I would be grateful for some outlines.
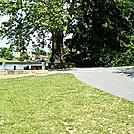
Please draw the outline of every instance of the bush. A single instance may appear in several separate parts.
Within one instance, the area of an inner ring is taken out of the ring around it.
[[[27,53],[25,52],[21,52],[20,55],[19,60],[21,61],[28,60],[28,58],[29,58]]]
[[[11,52],[7,50],[4,54],[5,58],[5,59],[10,60],[14,59],[13,58],[12,53]]]

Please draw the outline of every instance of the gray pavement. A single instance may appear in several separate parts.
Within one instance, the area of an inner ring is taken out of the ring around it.
[[[85,83],[99,89],[114,95],[120,97],[134,102],[134,67],[130,66],[132,67],[124,67],[106,68],[81,68],[75,69],[71,71],[70,72],[75,75],[76,78]]]

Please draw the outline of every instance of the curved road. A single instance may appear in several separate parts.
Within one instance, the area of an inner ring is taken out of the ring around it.
[[[102,90],[119,97],[129,100],[134,102],[134,67],[117,67],[113,68],[79,68],[75,70],[73,70],[70,72],[74,74],[76,78],[85,83],[94,87]]]

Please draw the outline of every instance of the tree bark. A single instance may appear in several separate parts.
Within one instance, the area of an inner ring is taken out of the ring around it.
[[[62,33],[59,29],[53,32],[52,33],[52,52],[51,63],[62,63],[63,61],[63,54],[62,56],[63,50],[63,31]]]

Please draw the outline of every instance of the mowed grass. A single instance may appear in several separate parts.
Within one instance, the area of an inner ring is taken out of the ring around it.
[[[118,98],[94,88],[90,87],[76,79],[72,74],[52,74],[54,75],[42,76],[33,76],[18,78],[10,79],[6,79],[0,80],[0,134],[134,134],[134,103]]]
[[[0,62],[18,62],[20,61],[14,58],[12,60],[8,60],[0,58]]]

